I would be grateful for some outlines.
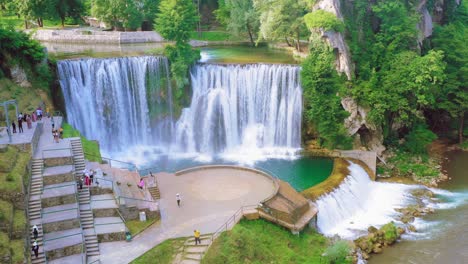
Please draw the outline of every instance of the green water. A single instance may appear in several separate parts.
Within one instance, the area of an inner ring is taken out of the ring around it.
[[[302,157],[293,160],[285,159],[270,159],[263,161],[259,161],[252,165],[239,164],[219,159],[213,160],[209,162],[200,162],[193,159],[172,159],[165,156],[156,161],[152,161],[145,166],[141,166],[141,173],[146,174],[150,171],[165,171],[172,172],[196,166],[218,164],[238,165],[255,168],[264,171],[277,177],[289,183],[295,189],[299,192],[318,184],[326,179],[331,174],[333,167],[333,160],[328,158]]]
[[[237,64],[260,63],[290,64],[297,64],[297,61],[293,57],[291,53],[281,50],[269,48],[265,46],[261,47],[233,46],[217,46],[212,47],[207,47],[201,48],[201,62],[214,63],[230,63]]]

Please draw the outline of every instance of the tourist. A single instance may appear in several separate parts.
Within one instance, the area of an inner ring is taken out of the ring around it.
[[[42,119],[42,111],[40,107],[36,110],[36,114],[39,121],[40,120]]]
[[[197,243],[201,244],[200,235],[200,231],[198,230],[194,230],[195,245],[199,244]]]
[[[38,258],[38,257],[39,246],[36,239],[33,244],[32,249],[34,252],[36,258]]]
[[[38,230],[37,225],[34,225],[32,229],[33,229],[33,235],[34,239],[37,239],[38,235]]]
[[[79,179],[78,183],[80,191],[81,189],[82,191],[83,185],[83,177],[82,175]]]
[[[85,175],[85,186],[88,186],[88,188],[91,184],[90,177],[88,173],[86,174]]]
[[[59,143],[59,135],[57,131],[58,130],[54,130],[53,132],[53,136],[56,143]]]
[[[23,121],[22,119],[22,115],[20,113],[21,119],[19,116],[18,119],[18,129],[19,133],[23,133],[23,129],[22,125]]]
[[[61,127],[60,126],[59,131],[60,139],[63,139],[63,128]]]
[[[21,112],[18,116],[18,120],[22,119],[20,120],[22,120],[23,118],[23,114]]]
[[[178,207],[180,207],[181,199],[180,195],[178,192],[176,195],[176,199]]]
[[[93,183],[94,183],[94,175],[95,171],[91,169],[89,172],[90,182]]]
[[[12,129],[13,133],[16,133],[16,125],[14,121],[12,123]]]
[[[32,122],[36,122],[37,120],[37,116],[35,111],[33,111],[31,115],[32,119]]]
[[[138,186],[139,189],[143,190],[145,183],[143,178],[141,178],[140,181],[137,186]]]
[[[26,120],[28,129],[31,129],[32,127],[32,122],[31,117],[28,113],[26,116]]]

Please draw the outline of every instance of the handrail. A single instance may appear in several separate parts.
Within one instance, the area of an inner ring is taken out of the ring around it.
[[[127,164],[127,169],[131,170],[129,171],[137,170],[137,166],[136,165],[132,163],[119,160],[114,159],[101,156],[100,156],[86,152],[83,153],[86,155],[96,157],[100,157],[102,160],[107,161],[107,165],[108,163],[111,168],[112,166],[112,161],[120,163]]]
[[[96,226],[106,225],[121,224],[125,224],[122,222],[116,222],[112,223],[108,223],[94,224]]]
[[[114,181],[112,180],[107,179],[100,177],[98,177],[94,176],[94,177],[96,184],[94,185],[99,186],[100,184],[98,180],[102,180],[104,181],[111,182],[112,191],[114,192]]]
[[[45,152],[60,151],[64,150],[68,150],[70,151],[70,155],[73,156],[73,152],[71,147],[67,147],[69,148],[62,148],[52,149],[48,149],[42,150],[42,159],[45,159],[44,154]]]

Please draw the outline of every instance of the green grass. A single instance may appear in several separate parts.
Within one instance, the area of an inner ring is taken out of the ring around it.
[[[52,104],[45,91],[37,88],[24,88],[16,84],[10,80],[6,78],[0,78],[0,101],[4,101],[14,99],[18,102],[18,112],[28,113],[32,114],[32,113],[43,101],[47,105],[52,105]],[[10,106],[9,111],[10,122],[12,120],[16,120],[16,114],[14,106]],[[3,115],[1,118],[4,119]]]
[[[155,247],[151,249],[141,256],[130,263],[135,264],[145,264],[149,263],[168,264],[172,264],[174,258],[177,253],[177,251],[183,244],[186,239],[184,238],[177,239],[173,239],[167,240]]]
[[[14,147],[8,147],[6,152],[2,153],[0,153],[0,172],[10,172],[12,169],[14,165],[17,158],[18,153],[18,149]]]
[[[25,231],[26,224],[26,220],[25,213],[23,210],[15,209],[13,219],[13,230],[16,231]]]
[[[7,223],[9,226],[13,212],[13,208],[12,204],[6,201],[0,200],[0,223]]]
[[[22,178],[27,174],[26,169],[31,157],[29,153],[25,152],[19,152],[17,159],[13,168],[10,172],[6,173],[0,173],[0,192],[22,192]]]
[[[96,141],[92,141],[87,139],[83,136],[82,136],[78,130],[74,129],[71,125],[67,123],[63,123],[62,125],[63,131],[63,136],[64,138],[75,137],[80,137],[82,142],[84,153],[85,151],[85,157],[87,160],[102,163],[102,160],[100,152],[98,143]]]
[[[10,242],[10,246],[12,254],[13,254],[12,259],[12,263],[15,264],[19,264],[23,263],[24,259],[24,240],[20,239],[16,240],[11,240]]]
[[[0,25],[4,25],[8,27],[12,27],[16,29],[24,29],[24,20],[23,18],[19,18],[15,15],[8,14],[7,12],[1,12],[0,10]],[[44,25],[43,29],[62,29],[61,20],[57,19],[53,20],[49,20],[45,19],[46,20],[43,20]],[[73,19],[66,19],[65,22],[65,27],[77,27],[80,26],[74,22]]]
[[[231,231],[222,233],[216,241],[212,245],[203,259],[201,264],[212,264],[227,263],[231,264],[252,263],[322,263],[329,263],[321,259],[321,255],[328,246],[328,241],[325,237],[310,229],[306,230],[299,235],[294,235],[289,231],[282,228],[274,224],[261,220],[250,221],[246,220],[242,220],[239,224],[234,227]]]
[[[134,220],[126,221],[125,224],[129,230],[133,237],[139,233],[149,226],[156,222],[155,218],[151,220],[144,221]]]
[[[9,239],[7,234],[2,232],[0,232],[0,256],[9,255],[10,250],[9,247]]]
[[[203,31],[201,32],[201,36],[200,38],[197,31],[193,31],[191,32],[190,33],[190,38],[195,40],[210,41],[240,41],[245,40],[245,39],[234,36],[227,32],[223,31]]]

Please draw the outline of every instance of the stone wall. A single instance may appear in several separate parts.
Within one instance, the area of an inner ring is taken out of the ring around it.
[[[46,256],[48,261],[64,257],[82,253],[82,243],[80,243],[75,245],[74,245],[49,251],[46,252]]]
[[[59,166],[66,165],[72,165],[73,163],[73,157],[71,156],[67,157],[57,157],[45,158],[44,161],[44,166],[47,167]]]
[[[69,182],[74,181],[75,179],[72,172],[68,172],[68,173],[59,174],[48,176],[44,176],[43,179],[43,184],[45,185],[60,184],[58,183]]]
[[[92,210],[94,218],[95,217],[119,217],[118,210],[117,208],[105,208],[95,209],[93,208]]]
[[[41,202],[43,208],[61,205],[66,204],[75,203],[77,202],[75,194],[68,194],[70,195],[58,196],[56,197],[42,198]]]
[[[97,234],[97,236],[99,243],[105,242],[120,241],[125,240],[125,232],[115,232],[113,233]]]
[[[77,218],[73,218],[75,219],[71,219],[60,221],[48,223],[44,223],[42,224],[44,232],[45,233],[60,231],[69,229],[80,228],[80,220]]]
[[[88,30],[78,29],[76,30],[39,30],[33,34],[33,38],[40,41],[51,42],[78,43],[90,43],[113,44],[138,43],[158,42],[162,42],[165,40],[159,34],[153,31],[124,32]]]

